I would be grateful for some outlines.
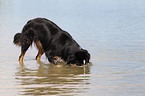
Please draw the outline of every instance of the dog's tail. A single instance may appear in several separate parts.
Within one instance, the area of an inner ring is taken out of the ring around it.
[[[35,35],[33,31],[31,30],[21,33],[16,33],[14,37],[13,43],[17,45],[18,46],[20,46],[25,45],[23,46],[27,45],[31,45],[35,38]]]
[[[21,46],[21,34],[23,33],[16,33],[14,37],[13,43],[19,46]]]

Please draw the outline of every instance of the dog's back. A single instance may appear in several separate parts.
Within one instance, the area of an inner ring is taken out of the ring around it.
[[[35,18],[37,19],[29,20],[23,28],[21,33],[17,33],[14,37],[14,44],[21,46],[25,45],[29,43],[31,43],[28,45],[31,45],[33,41],[34,40],[39,39],[37,40],[41,40],[41,42],[43,45],[43,47],[47,46],[47,43],[51,40],[51,36],[52,37],[58,33],[59,32],[63,30],[57,26],[57,25],[50,21],[44,18]]]

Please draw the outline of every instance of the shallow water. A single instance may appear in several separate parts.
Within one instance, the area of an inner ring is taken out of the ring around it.
[[[7,96],[35,95],[60,95],[75,96],[73,95],[94,96],[144,96],[145,94],[145,36],[145,0],[131,0],[92,0],[90,3],[90,0],[75,0],[71,1],[63,0],[42,0],[1,0],[0,3],[0,42],[1,40],[0,49],[0,95]],[[84,67],[68,66],[64,64],[57,65],[49,64],[45,56],[42,56],[41,61],[42,62],[38,62],[34,59],[37,53],[37,49],[33,46],[27,52],[24,58],[23,66],[19,65],[18,58],[20,54],[20,48],[13,45],[13,37],[16,33],[21,31],[25,23],[30,19],[37,17],[45,17],[53,21],[63,29],[69,32],[78,43],[84,48],[88,50],[91,54],[91,59],[92,65],[88,65]]]

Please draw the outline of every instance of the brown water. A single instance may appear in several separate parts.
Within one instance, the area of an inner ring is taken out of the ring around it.
[[[12,96],[33,95],[56,96],[54,95],[63,96],[77,96],[81,95],[86,96],[145,96],[145,1],[143,0],[132,1],[128,0],[91,0],[75,0],[71,1],[59,0],[18,0],[0,0],[0,96]],[[25,23],[30,19],[34,18],[37,17],[45,17],[53,21],[63,29],[69,32],[78,43],[84,48],[88,50],[91,54],[91,64],[84,67],[68,66],[64,64],[57,65],[49,64],[44,54],[41,59],[41,62],[38,62],[34,59],[37,53],[36,47],[30,48],[24,58],[24,63],[22,67],[18,62],[18,58],[20,54],[20,48],[13,45],[13,37],[16,33],[21,31]]]

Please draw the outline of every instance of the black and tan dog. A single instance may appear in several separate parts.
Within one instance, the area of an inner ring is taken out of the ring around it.
[[[85,64],[89,63],[90,57],[90,55],[87,50],[82,49],[78,44],[71,36],[70,34],[63,30],[51,21],[48,20],[44,18],[37,18],[27,22],[27,23],[24,27],[21,33],[17,33],[14,37],[14,44],[21,46],[21,54],[19,58],[19,61],[22,62],[23,60],[23,58],[27,50],[33,42],[35,43],[38,49],[38,53],[36,57],[37,60],[41,60],[40,59],[44,52],[46,56],[50,62],[56,64],[54,57],[56,57],[57,56],[62,58],[68,64],[75,64],[79,66],[83,64]]]

